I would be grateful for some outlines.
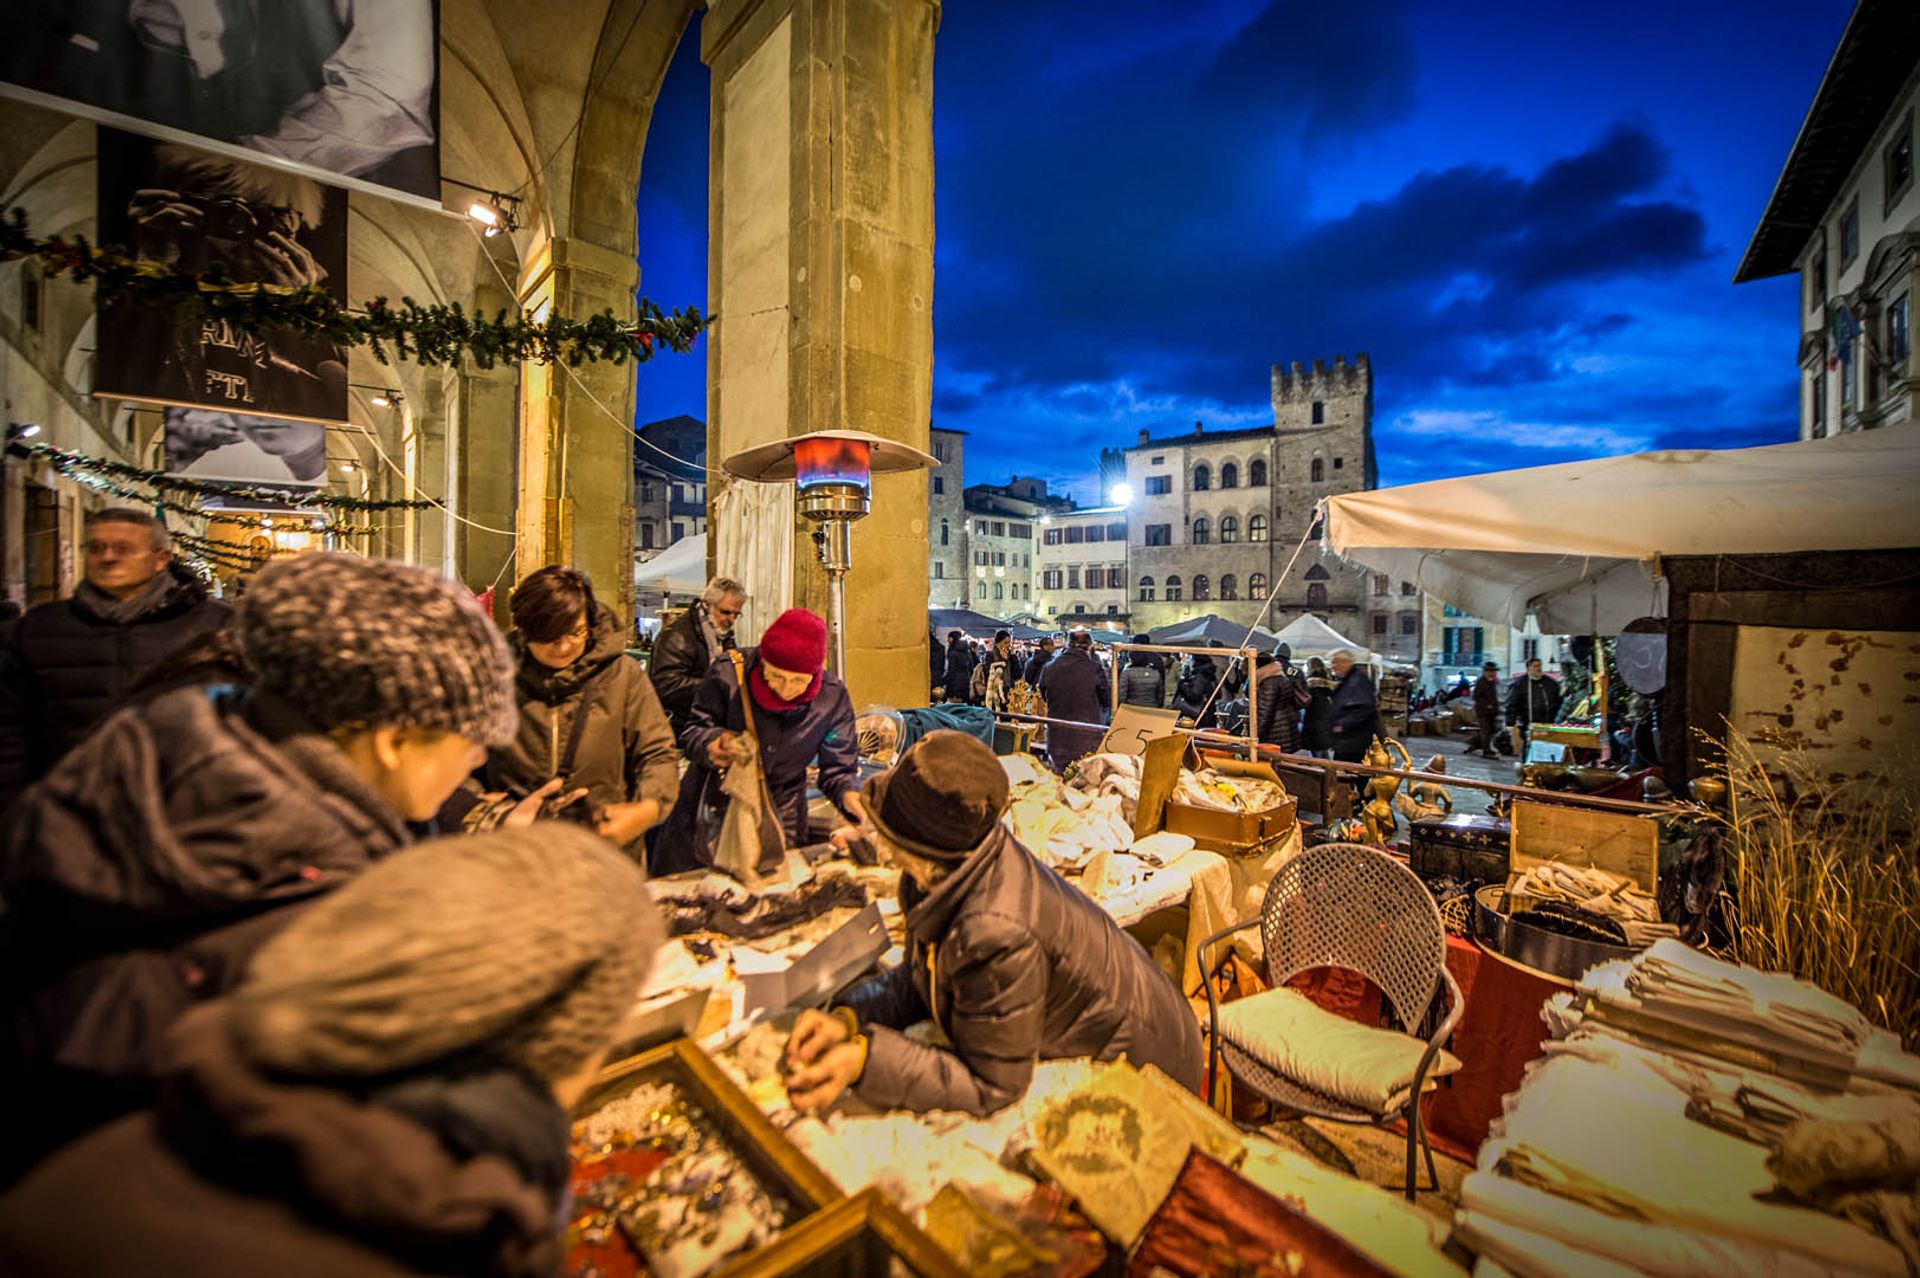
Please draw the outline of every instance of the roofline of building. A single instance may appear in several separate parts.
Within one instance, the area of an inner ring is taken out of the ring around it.
[[[1912,58],[1920,43],[1920,10],[1909,0],[1859,0],[1837,43],[1732,282],[1739,284],[1794,271],[1804,247],[1863,158],[1861,153],[1882,126],[1889,108],[1916,73]]]
[[[1202,432],[1170,437],[1154,438],[1123,447],[1121,452],[1131,452],[1155,448],[1223,442],[1260,437],[1278,436],[1279,430],[1274,424],[1261,427]]]

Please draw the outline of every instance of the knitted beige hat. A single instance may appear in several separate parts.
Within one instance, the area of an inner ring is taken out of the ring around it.
[[[242,1056],[270,1073],[307,1078],[370,1077],[462,1056],[520,1066],[541,1080],[565,1077],[606,1044],[641,988],[664,931],[637,866],[598,836],[576,826],[548,821],[528,828],[432,840],[386,858],[312,906],[258,952],[230,1002],[233,1041]]]
[[[436,729],[457,733],[476,743],[498,746],[512,740],[518,721],[513,688],[513,660],[504,638],[464,586],[417,567],[344,553],[312,553],[273,563],[257,574],[239,603],[234,624],[243,651],[261,686],[277,694],[325,729],[348,724]]]

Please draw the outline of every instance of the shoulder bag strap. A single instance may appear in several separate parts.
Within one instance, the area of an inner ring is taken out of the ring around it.
[[[605,677],[614,665],[610,661],[606,666],[589,678],[582,686],[578,707],[570,724],[561,756],[556,760],[555,775],[565,778],[571,774],[578,751],[581,745],[594,696]],[[625,660],[622,656],[614,660]]]

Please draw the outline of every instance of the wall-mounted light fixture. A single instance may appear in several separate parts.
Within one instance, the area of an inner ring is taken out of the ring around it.
[[[368,401],[371,406],[383,408],[392,407],[403,401],[403,393],[397,388],[369,384],[349,383],[352,388],[369,391]]]
[[[465,211],[467,216],[481,227],[484,236],[491,237],[503,231],[513,232],[521,229],[519,213],[523,197],[507,194],[455,179],[442,177],[443,183],[476,193]]]

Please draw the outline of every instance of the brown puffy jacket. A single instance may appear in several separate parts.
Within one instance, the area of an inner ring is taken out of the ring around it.
[[[1202,1062],[1198,1021],[1174,982],[1098,905],[1043,865],[1001,825],[947,878],[928,893],[903,876],[900,897],[907,928],[908,958],[895,970],[855,988],[842,1000],[870,1028],[868,1064],[855,1089],[860,1099],[881,1109],[950,1110],[985,1115],[1016,1101],[1026,1092],[1037,1060],[1083,1057],[1155,1065],[1191,1091],[1200,1089]],[[930,1016],[953,1045],[949,1052],[912,1042],[896,1031]]]

